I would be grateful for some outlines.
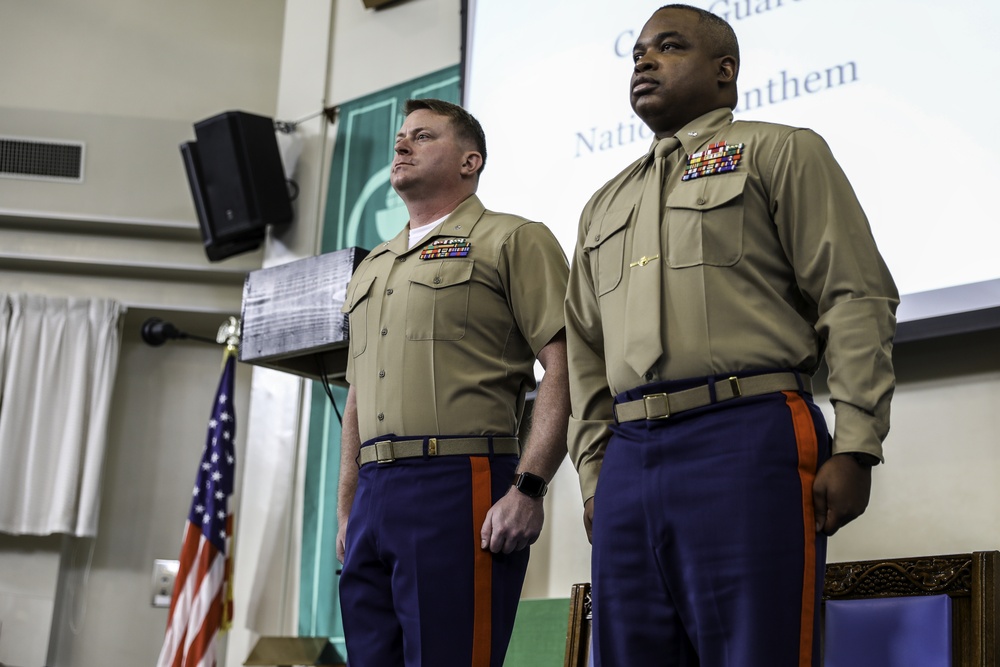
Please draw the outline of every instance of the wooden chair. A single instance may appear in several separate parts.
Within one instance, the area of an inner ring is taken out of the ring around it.
[[[951,599],[952,621],[952,667],[997,667],[1000,663],[998,644],[1000,640],[1000,603],[1000,550],[965,554],[833,563],[827,564],[823,600],[867,599],[947,594]],[[590,583],[579,583],[572,586],[564,667],[588,667],[590,658],[592,613]]]
[[[951,599],[951,637],[952,667],[997,667],[1000,663],[997,643],[1000,638],[1000,579],[996,576],[1000,562],[1000,551],[989,551],[964,554],[875,560],[827,564],[823,601],[872,599],[940,595],[948,595]]]
[[[579,583],[573,585],[571,591],[568,626],[564,667],[588,667],[590,663],[591,633],[592,618],[591,583]]]

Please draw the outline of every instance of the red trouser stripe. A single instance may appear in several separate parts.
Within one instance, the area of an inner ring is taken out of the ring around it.
[[[804,564],[802,598],[802,614],[800,640],[799,663],[802,667],[809,667],[812,663],[814,633],[816,582],[816,531],[812,491],[818,464],[818,446],[814,423],[807,404],[799,394],[785,391],[784,394],[791,413],[799,459],[799,475],[801,483],[804,530]]]
[[[474,577],[475,597],[473,628],[472,667],[489,667],[491,658],[492,618],[492,553],[481,548],[481,530],[492,503],[492,486],[490,462],[489,457],[470,457],[472,469],[473,538],[474,560]]]

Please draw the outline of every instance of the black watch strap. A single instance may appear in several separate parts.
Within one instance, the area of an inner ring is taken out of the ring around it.
[[[543,497],[547,492],[548,485],[542,477],[531,473],[523,472],[517,475],[513,484],[519,491],[532,498],[536,498]]]

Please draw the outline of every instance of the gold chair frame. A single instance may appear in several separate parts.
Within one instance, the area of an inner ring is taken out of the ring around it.
[[[592,610],[591,583],[579,583],[573,585],[571,590],[568,627],[564,667],[588,667],[591,641]]]

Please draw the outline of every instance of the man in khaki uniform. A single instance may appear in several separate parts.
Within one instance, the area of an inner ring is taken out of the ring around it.
[[[340,587],[347,647],[352,667],[501,667],[510,636],[531,545],[537,539],[543,523],[542,495],[564,456],[569,405],[563,312],[568,266],[560,246],[546,226],[514,216],[487,211],[474,193],[487,154],[480,124],[462,108],[439,100],[409,100],[396,142],[390,182],[407,206],[410,224],[395,238],[375,248],[359,266],[351,281],[344,309],[350,319],[349,393],[344,416],[338,511],[338,556],[344,564]],[[535,389],[535,359],[546,369],[535,400],[529,441],[519,444],[517,435],[527,392]]]
[[[632,108],[657,136],[651,150],[599,190],[583,210],[565,306],[572,404],[568,448],[580,474],[587,528],[593,543],[595,653],[604,666],[639,665],[768,667],[819,664],[817,611],[825,560],[825,539],[864,511],[869,499],[872,466],[881,461],[894,382],[891,354],[898,294],[852,188],[823,140],[812,131],[759,122],[733,122],[740,51],[731,27],[715,15],[687,5],[671,5],[654,12],[635,43],[630,94]],[[812,396],[810,376],[825,358],[837,425],[832,441]]]

